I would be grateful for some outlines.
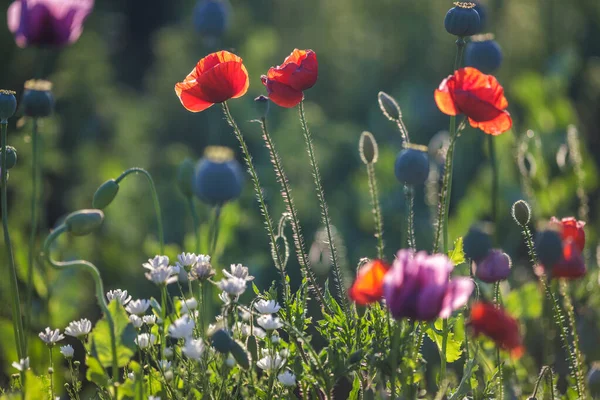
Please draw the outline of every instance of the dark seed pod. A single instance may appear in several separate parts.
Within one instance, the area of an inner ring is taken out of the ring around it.
[[[6,122],[9,118],[13,116],[16,110],[17,106],[17,102],[15,96],[16,92],[9,90],[5,90],[1,89],[0,92],[0,122]]]
[[[475,3],[469,2],[454,2],[455,7],[451,8],[446,15],[444,22],[445,27],[448,33],[460,37],[471,36],[480,32],[480,18],[478,13],[475,9]]]
[[[234,342],[229,334],[223,329],[219,329],[212,334],[210,338],[211,344],[218,352],[225,354],[229,352],[232,347]]]
[[[501,66],[503,58],[501,49],[491,33],[484,35],[477,35],[472,37],[471,41],[467,44],[465,52],[465,61],[467,66],[470,66],[475,68],[486,74],[489,74],[494,72]]]
[[[425,183],[429,175],[429,170],[430,166],[427,146],[409,145],[405,149],[398,153],[395,163],[395,175],[399,182],[408,185],[419,185]]]
[[[52,113],[54,106],[54,98],[51,91],[52,87],[52,83],[44,80],[30,80],[25,83],[25,88],[22,99],[24,114],[31,117],[47,117]]]
[[[6,164],[7,170],[9,170],[15,166],[17,162],[17,152],[15,148],[11,146],[6,146]],[[0,150],[0,162],[4,156],[2,152]]]
[[[488,232],[487,233],[482,225],[472,225],[463,239],[463,246],[466,257],[476,262],[478,262],[486,258],[492,249],[492,240]]]
[[[220,206],[227,202],[235,199],[239,197],[242,191],[244,180],[244,175],[241,166],[233,157],[233,151],[227,147],[215,146],[210,146],[206,149],[204,158],[201,159],[196,166],[193,185],[194,192],[201,201],[213,206]]]

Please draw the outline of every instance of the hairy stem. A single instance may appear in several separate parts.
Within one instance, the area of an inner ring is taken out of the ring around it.
[[[570,331],[572,340],[572,347],[573,357],[576,362],[577,383],[585,393],[585,383],[583,367],[583,359],[579,344],[579,339],[576,326],[576,321],[574,309],[568,289],[568,282],[564,279],[559,279],[559,291],[563,301],[563,305],[567,314],[568,327]]]
[[[384,256],[383,225],[383,223],[380,204],[376,177],[374,168],[374,164],[370,163],[367,166],[368,178],[372,209],[375,225],[375,236],[377,239],[377,257],[382,260]]]

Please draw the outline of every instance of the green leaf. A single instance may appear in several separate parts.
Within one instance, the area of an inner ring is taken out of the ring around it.
[[[118,367],[123,367],[127,365],[132,357],[135,353],[135,343],[136,333],[135,329],[128,319],[126,311],[121,304],[114,300],[109,305],[109,311],[114,323],[115,341]],[[88,349],[98,360],[103,367],[111,367],[113,359],[112,354],[110,325],[105,315],[96,325],[90,334]]]
[[[466,262],[465,254],[463,248],[463,239],[464,238],[460,237],[454,241],[454,250],[450,251],[448,255],[451,260],[454,264],[454,265],[458,265],[462,264]]]
[[[505,306],[508,312],[515,318],[536,319],[541,317],[543,305],[543,297],[536,282],[531,282],[526,284],[515,290],[513,289],[505,299]]]
[[[360,381],[360,380],[357,373],[354,378],[351,393],[350,391],[348,399],[351,400],[359,400],[360,389],[361,388]]]
[[[462,353],[462,347],[461,349],[462,342],[456,338],[454,332],[449,330],[447,338],[446,353],[445,355],[447,363],[452,363],[456,361],[461,357]],[[442,354],[442,335],[437,333],[436,331],[429,326],[426,331],[427,334],[432,341],[436,344],[441,356]],[[442,319],[438,319],[434,325],[437,330],[442,331]],[[449,325],[457,321],[456,319],[448,319]]]
[[[90,356],[86,357],[86,364],[88,368],[86,373],[86,377],[88,381],[94,382],[97,386],[102,387],[106,386],[108,383],[108,377],[104,369],[97,358]]]

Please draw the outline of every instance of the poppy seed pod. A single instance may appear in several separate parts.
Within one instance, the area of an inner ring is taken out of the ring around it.
[[[6,166],[7,170],[9,170],[15,166],[17,162],[17,152],[15,148],[7,145],[6,148]],[[4,156],[0,149],[0,162]]]
[[[475,9],[475,3],[469,2],[455,2],[453,7],[446,14],[444,22],[445,28],[449,34],[461,37],[471,36],[480,32],[480,18],[478,13]]]
[[[531,210],[529,205],[526,201],[522,200],[518,200],[518,201],[514,203],[511,210],[512,216],[519,226],[524,227],[529,223],[531,216]]]
[[[54,98],[51,91],[52,89],[52,83],[44,80],[30,80],[25,83],[24,88],[25,88],[22,99],[23,109],[25,115],[31,117],[47,117],[52,113],[54,104]]]
[[[211,344],[217,351],[224,354],[228,353],[231,349],[234,342],[229,334],[223,329],[219,329],[212,334],[210,338]]]
[[[479,32],[482,32],[486,30],[487,20],[487,11],[486,7],[477,0],[474,0],[475,5],[474,9],[478,12],[480,19],[480,28]]]
[[[395,175],[399,182],[410,185],[419,185],[424,183],[428,179],[430,165],[428,155],[428,150],[426,146],[408,145],[405,149],[398,153],[395,163]]]
[[[376,141],[374,137],[370,132],[364,131],[361,135],[359,141],[359,151],[361,159],[364,164],[373,164],[377,162],[378,158],[378,146]]]
[[[206,148],[204,157],[197,163],[195,171],[193,185],[194,192],[203,202],[214,206],[221,205],[240,196],[243,187],[244,177],[242,169],[240,165],[233,157],[233,151],[229,148],[218,146],[210,146]]]
[[[482,281],[488,283],[493,283],[507,279],[510,274],[511,268],[511,258],[500,250],[492,249],[494,250],[489,251],[487,256],[482,259],[481,261],[474,263],[474,274]]]
[[[194,166],[193,160],[187,158],[179,165],[177,173],[177,185],[181,193],[187,198],[193,195]]]
[[[119,190],[119,185],[114,179],[110,179],[102,184],[96,191],[94,194],[92,204],[94,208],[100,209],[104,209],[113,201],[117,194]]]
[[[540,261],[545,267],[550,268],[552,267],[562,259],[563,253],[563,245],[560,233],[554,230],[543,230],[537,234],[535,245],[536,252]]]
[[[193,12],[193,22],[194,26],[199,33],[206,36],[219,37],[224,33],[227,27],[228,19],[228,8],[225,2],[221,0],[200,0],[197,4]]]
[[[74,212],[68,215],[65,219],[64,223],[67,227],[69,232],[73,235],[78,236],[83,236],[95,231],[103,223],[104,215],[101,210],[93,209],[86,209]]]
[[[269,98],[263,95],[260,95],[254,99],[256,109],[258,113],[261,118],[266,118],[268,114],[270,107],[270,105]]]
[[[492,248],[492,240],[488,232],[486,232],[485,227],[480,225],[472,225],[463,239],[463,246],[466,257],[477,263],[481,261],[488,256]]]
[[[486,74],[492,73],[498,69],[502,63],[503,57],[501,49],[497,42],[494,40],[494,36],[491,34],[473,36],[471,42],[467,44],[465,52],[465,61],[467,66],[470,66],[475,68]]]
[[[388,94],[382,91],[378,92],[378,101],[380,108],[383,113],[389,120],[394,121],[398,121],[402,115],[401,110],[398,104],[394,98]]]
[[[6,122],[9,118],[13,116],[15,112],[17,107],[17,103],[14,91],[1,89],[0,92],[0,122]]]

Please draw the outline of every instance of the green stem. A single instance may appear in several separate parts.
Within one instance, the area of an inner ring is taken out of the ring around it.
[[[18,357],[20,359],[26,358],[25,341],[25,337],[23,327],[23,321],[21,311],[17,275],[13,252],[8,225],[8,206],[7,183],[8,173],[6,153],[7,139],[7,120],[0,121],[1,129],[1,145],[2,149],[1,178],[2,182],[1,189],[1,200],[2,220],[4,239],[8,261],[10,289],[10,295],[12,303],[13,321],[13,327]]]
[[[28,261],[26,297],[26,307],[27,313],[25,317],[25,326],[28,331],[31,327],[31,317],[33,313],[32,305],[33,291],[33,273],[35,266],[36,259],[35,254],[36,241],[38,224],[38,196],[40,169],[39,155],[38,118],[32,118],[32,157],[31,180],[32,189],[30,214],[31,216]],[[27,349],[27,338],[25,338],[26,342]]]
[[[534,390],[531,397],[536,397],[541,383],[543,379],[545,377],[547,373],[550,369],[548,366],[544,366],[541,370],[539,375],[536,381],[534,388]]]
[[[200,243],[199,224],[199,220],[195,204],[193,199],[191,196],[187,198],[189,210],[192,217],[192,220],[195,238],[195,253],[198,254],[200,253]]]
[[[378,191],[377,182],[373,163],[367,163],[367,170],[370,195],[371,197],[372,209],[375,225],[375,236],[377,239],[377,256],[380,260],[384,258],[383,226],[383,223]]]
[[[401,328],[400,324],[396,324],[392,338],[391,347],[391,352],[392,360],[391,358],[392,367],[390,380],[391,392],[391,399],[396,399],[396,376],[398,360],[397,361],[398,351],[398,342],[400,335]]]
[[[446,359],[447,346],[448,338],[448,319],[443,319],[442,324],[442,342],[440,358],[441,359],[440,370],[440,384],[441,386],[446,379],[447,364]]]
[[[214,215],[211,228],[209,255],[211,256],[211,260],[215,265],[216,261],[216,248],[218,240],[220,229],[220,217],[222,208],[219,204],[213,208]]]
[[[416,240],[414,226],[414,187],[411,185],[405,185],[404,189],[407,209],[407,243],[409,248],[416,251]]]
[[[492,223],[497,224],[498,222],[497,218],[499,186],[499,175],[497,162],[494,136],[488,135],[487,139],[488,143],[489,153],[492,170],[492,179],[491,202],[491,211]],[[497,232],[497,229],[494,231]]]
[[[566,279],[559,279],[559,290],[560,294],[563,299],[563,304],[567,314],[567,320],[572,339],[573,347],[572,345],[573,358],[576,362],[577,383],[582,389],[585,394],[585,383],[584,374],[582,369],[583,361],[579,346],[579,339],[577,331],[574,309],[568,289],[568,285]]]
[[[321,211],[322,222],[325,227],[329,246],[332,266],[335,283],[340,301],[340,306],[343,312],[347,314],[348,308],[347,299],[342,280],[340,266],[338,262],[337,253],[335,242],[332,232],[328,208],[325,197],[317,162],[314,153],[314,149],[310,132],[307,123],[304,108],[304,100],[299,103],[299,114],[305,143],[310,162],[311,167],[318,199]]]
[[[62,261],[56,261],[51,258],[50,247],[62,233],[68,232],[68,228],[65,224],[61,224],[49,234],[44,243],[42,255],[45,261],[54,268],[60,270],[72,267],[89,273],[93,279],[95,284],[95,290],[98,304],[105,315],[110,328],[112,360],[112,369],[115,398],[118,398],[118,393],[119,371],[117,357],[115,328],[114,321],[110,312],[104,296],[104,292],[103,283],[98,269],[91,263],[84,260]]]
[[[160,251],[163,255],[165,246],[164,241],[164,233],[162,215],[158,194],[152,177],[149,172],[142,168],[134,167],[136,168],[131,168],[123,172],[116,180],[117,184],[118,183],[130,174],[139,173],[143,174],[146,178],[148,182],[151,189],[154,207],[157,220],[158,233],[160,245]]]
[[[55,399],[54,390],[54,383],[53,376],[54,372],[53,363],[53,346],[49,346],[49,377],[50,381],[51,399]]]
[[[498,389],[499,400],[504,400],[504,385],[503,366],[501,360],[500,348],[496,345],[496,361],[497,367],[499,371],[499,391]],[[500,308],[501,303],[499,282],[494,283],[494,303],[497,308]]]

